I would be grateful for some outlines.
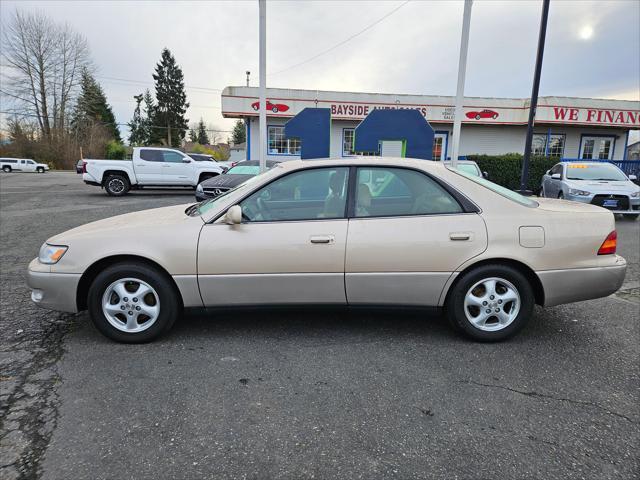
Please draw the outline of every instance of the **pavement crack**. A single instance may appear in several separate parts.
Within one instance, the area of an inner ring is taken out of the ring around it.
[[[610,415],[624,419],[633,424],[638,424],[639,422],[626,415],[613,411],[596,403],[580,400],[540,393],[535,391],[525,391],[501,385],[493,384],[487,384],[471,380],[467,380],[465,381],[459,381],[459,383],[466,383],[484,387],[500,389],[526,396],[536,398],[541,398],[570,403],[575,405],[588,406],[598,409]]]

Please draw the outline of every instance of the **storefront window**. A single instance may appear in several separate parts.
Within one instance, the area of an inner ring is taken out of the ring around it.
[[[534,134],[532,140],[531,154],[536,155],[554,157],[562,157],[564,153],[565,135],[563,134],[541,134]]]
[[[300,140],[296,138],[286,139],[284,133],[284,126],[268,126],[268,153],[271,155],[300,155]]]

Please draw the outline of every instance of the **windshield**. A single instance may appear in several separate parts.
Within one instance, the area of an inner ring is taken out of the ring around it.
[[[599,180],[622,181],[626,181],[627,179],[623,172],[613,165],[606,163],[598,164],[572,163],[567,165],[566,176],[568,180]]]
[[[473,174],[468,173],[462,170],[455,169],[447,167],[452,171],[473,181],[489,189],[502,196],[527,207],[537,207],[538,203],[537,202],[506,188]]]
[[[245,174],[256,175],[259,173],[260,169],[259,165],[237,165],[228,170],[227,175],[241,174]]]
[[[259,182],[266,177],[264,176],[275,174],[276,168],[257,175],[248,179],[236,187],[229,190],[223,194],[213,198],[205,200],[199,203],[197,209],[197,213],[201,215],[205,214],[210,211],[214,210],[216,207],[230,199],[229,197],[234,197],[238,198],[254,184]]]

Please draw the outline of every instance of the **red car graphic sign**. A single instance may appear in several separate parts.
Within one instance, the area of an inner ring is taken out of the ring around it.
[[[288,106],[284,104],[274,104],[267,100],[267,110],[271,110],[274,113],[283,112],[287,112],[285,111],[289,110],[289,106]],[[259,107],[259,102],[255,102],[251,105],[254,110],[258,111]]]
[[[490,118],[494,119],[498,119],[499,113],[492,110],[487,109],[480,111],[471,111],[466,113],[466,118],[473,119],[477,120]]]

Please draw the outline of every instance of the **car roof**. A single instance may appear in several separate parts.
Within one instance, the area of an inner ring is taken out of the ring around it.
[[[320,159],[300,160],[291,160],[279,163],[278,167],[288,170],[292,170],[304,168],[326,166],[326,167],[339,166],[356,166],[360,165],[369,166],[401,167],[403,166],[416,168],[424,170],[436,170],[445,169],[446,165],[440,161],[409,158],[395,157],[361,156],[354,156],[345,158],[341,157],[335,158]]]

